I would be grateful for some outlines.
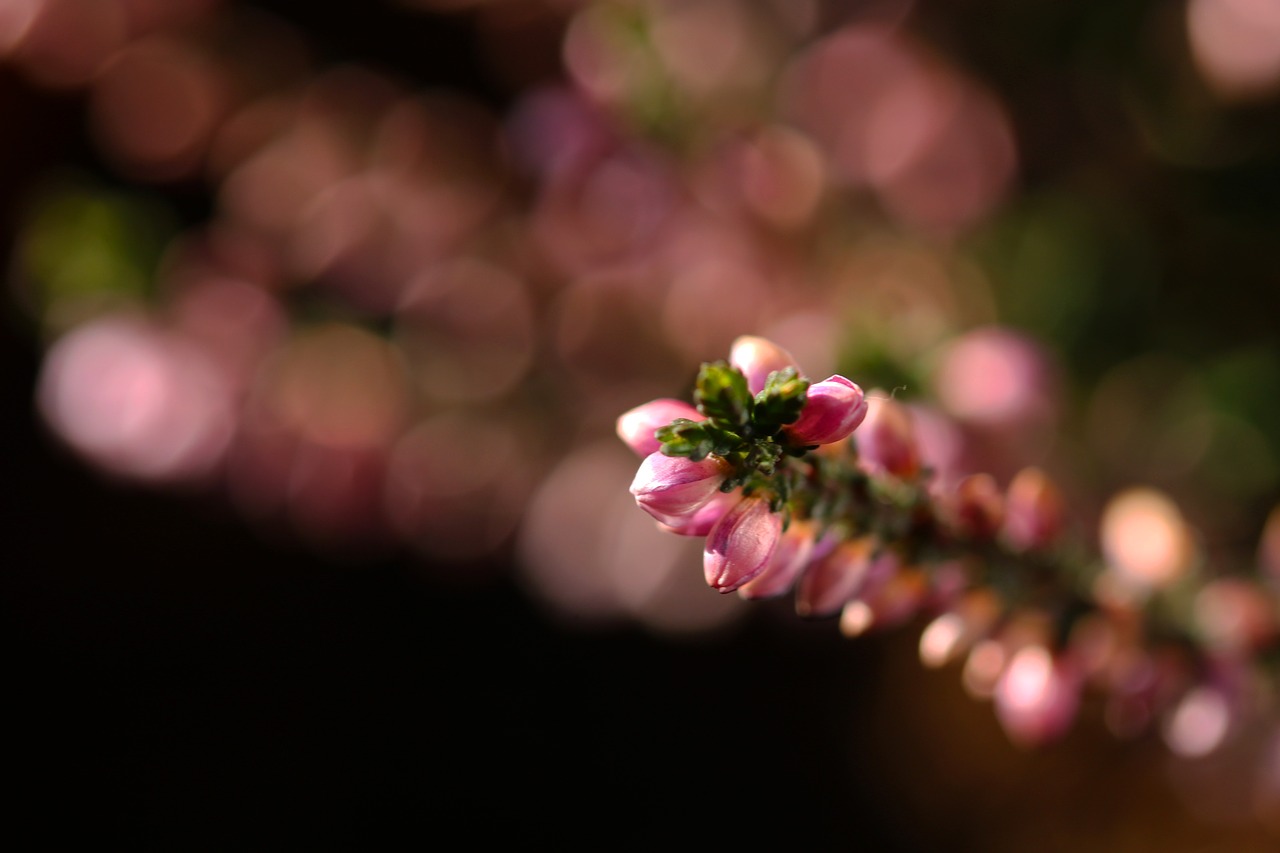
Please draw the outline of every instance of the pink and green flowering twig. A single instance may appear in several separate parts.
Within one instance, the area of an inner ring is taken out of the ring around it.
[[[888,397],[871,396],[843,375],[810,383],[787,351],[760,337],[741,337],[726,360],[702,365],[692,403],[661,398],[619,416],[616,432],[643,460],[630,489],[640,507],[673,534],[705,537],[703,569],[711,588],[752,600],[792,594],[798,616],[838,618],[841,631],[851,636],[921,620],[920,660],[932,667],[963,660],[963,684],[974,695],[990,699],[1010,739],[1023,744],[1042,744],[1067,732],[1085,698],[1097,695],[1108,726],[1119,735],[1137,734],[1159,723],[1170,746],[1183,755],[1203,755],[1224,741],[1234,726],[1269,709],[1270,661],[1277,651],[1277,594],[1264,578],[1207,575],[1193,564],[1190,529],[1166,500],[1150,490],[1134,490],[1114,500],[1104,514],[1100,554],[1067,536],[1068,509],[1062,493],[1045,471],[1027,466],[1002,487],[990,474],[972,474],[947,489],[935,483],[921,454],[908,407]]]

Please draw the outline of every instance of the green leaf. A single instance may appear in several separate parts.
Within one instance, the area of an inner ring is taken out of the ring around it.
[[[703,364],[697,379],[694,400],[699,411],[717,426],[735,432],[740,432],[750,425],[753,403],[744,374],[724,361]]]
[[[804,407],[810,382],[799,374],[795,368],[789,367],[770,374],[763,389],[755,398],[753,408],[753,422],[758,432],[765,434],[774,434],[784,425],[791,423],[798,419]]]
[[[16,264],[30,291],[31,301],[45,323],[55,327],[69,317],[83,317],[104,307],[143,301],[150,295],[157,265],[174,229],[172,214],[160,201],[149,195],[119,193],[69,178],[40,192],[32,204],[15,245]]]
[[[688,419],[681,418],[656,430],[655,435],[662,444],[661,451],[664,455],[686,457],[698,462],[715,450],[716,440],[709,430],[708,425]]]

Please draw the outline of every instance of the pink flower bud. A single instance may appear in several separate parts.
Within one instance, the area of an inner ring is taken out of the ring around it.
[[[746,378],[748,387],[752,394],[756,394],[763,390],[770,373],[790,367],[798,368],[796,361],[789,352],[764,338],[753,336],[741,336],[734,341],[731,348],[729,359],[730,364],[742,372]]]
[[[1210,685],[1199,685],[1188,690],[1173,707],[1164,720],[1162,732],[1166,743],[1174,753],[1185,758],[1201,758],[1212,753],[1223,743],[1233,724],[1233,708],[1226,693],[1220,688]]]
[[[909,568],[889,574],[873,585],[870,580],[858,594],[844,605],[840,617],[840,631],[848,637],[856,637],[871,631],[895,627],[904,623],[916,615],[927,594],[928,584],[923,572],[916,568]],[[882,557],[877,563],[885,562]]]
[[[1190,572],[1198,557],[1194,536],[1176,503],[1164,493],[1146,486],[1128,489],[1112,497],[1104,508],[1099,523],[1099,545],[1108,565],[1108,574],[1120,588],[1118,592],[1140,597],[1150,591],[1169,587]]]
[[[868,411],[862,388],[841,375],[834,375],[809,387],[805,405],[798,419],[784,430],[790,440],[798,445],[820,445],[836,443],[848,438],[862,422]]]
[[[1210,647],[1229,655],[1246,655],[1268,646],[1277,635],[1277,606],[1274,594],[1254,582],[1239,577],[1221,577],[1208,582],[1196,595],[1193,612],[1195,624],[1201,636]]]
[[[796,613],[802,617],[818,618],[832,615],[840,611],[844,604],[858,592],[867,578],[872,562],[872,555],[877,545],[874,537],[861,537],[841,544],[826,556],[810,565],[800,580],[796,593]]]
[[[704,572],[708,584],[722,593],[732,592],[759,575],[769,564],[780,540],[782,520],[780,515],[771,511],[768,501],[758,495],[742,499],[719,520],[708,536],[704,551]]]
[[[904,479],[913,477],[920,472],[921,465],[920,456],[910,412],[906,407],[892,400],[884,399],[868,411],[867,416],[858,435],[857,444],[859,457],[864,467],[873,473],[887,473]]]
[[[933,668],[941,667],[967,652],[974,644],[988,635],[1000,615],[1001,602],[989,588],[981,587],[967,592],[948,610],[935,618],[922,632],[919,643],[919,654],[923,665]]]
[[[745,599],[763,599],[781,595],[790,589],[801,572],[814,555],[816,527],[811,521],[800,520],[792,522],[781,538],[770,562],[761,573],[738,589],[739,595]]]
[[[635,452],[642,458],[660,449],[661,444],[655,436],[656,430],[680,418],[698,421],[704,420],[703,416],[691,405],[683,401],[670,398],[660,398],[632,409],[619,417],[616,424],[617,435]]]
[[[997,682],[993,698],[997,718],[1011,739],[1019,745],[1036,746],[1058,738],[1064,734],[1074,720],[1079,704],[1081,681],[1073,665],[1062,659],[1057,659],[1043,646],[1032,644],[1019,649],[1012,658]]]
[[[741,500],[741,492],[737,490],[728,493],[717,491],[706,504],[685,519],[673,519],[669,522],[660,522],[663,529],[675,534],[689,536],[706,536],[726,513]]]
[[[993,538],[1000,529],[1004,515],[1004,496],[991,475],[984,473],[968,475],[957,484],[954,494],[941,502],[946,512],[948,525],[953,533],[964,538],[981,541]]]
[[[1061,493],[1044,472],[1036,468],[1024,468],[1015,475],[1006,490],[1005,517],[1002,533],[1007,542],[1016,550],[1030,550],[1048,547],[1055,541],[1062,529],[1065,518],[1065,507]]]
[[[659,521],[672,526],[677,526],[686,521],[716,495],[728,471],[728,465],[718,457],[710,456],[697,462],[684,457],[669,457],[657,451],[645,457],[630,488],[639,506]]]

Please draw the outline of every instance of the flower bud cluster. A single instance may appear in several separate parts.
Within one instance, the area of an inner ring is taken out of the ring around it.
[[[792,595],[799,617],[836,619],[847,637],[921,620],[920,657],[928,667],[960,664],[964,686],[974,697],[988,699],[1012,742],[1033,746],[1061,737],[1071,728],[1087,689],[1102,693],[1105,724],[1120,737],[1160,726],[1172,751],[1202,755],[1226,739],[1242,717],[1273,692],[1261,688],[1263,659],[1280,649],[1280,509],[1273,515],[1258,555],[1269,581],[1207,575],[1193,533],[1169,498],[1151,490],[1131,490],[1116,497],[1102,514],[1098,555],[1067,540],[1067,502],[1047,472],[1028,466],[1003,485],[987,473],[972,474],[945,488],[934,484],[921,453],[909,407],[888,398],[869,402],[859,386],[841,375],[810,384],[787,351],[760,337],[741,337],[733,344],[728,361],[702,365],[692,405],[665,398],[637,407],[618,418],[617,433],[643,460],[631,488],[638,505],[672,533],[705,537],[704,572],[709,587],[752,600]],[[1212,716],[1211,728],[1194,723]]]
[[[798,459],[817,447],[846,441],[866,416],[868,402],[858,385],[839,375],[814,384],[800,375],[792,355],[763,338],[744,337],[735,342],[728,361],[703,365],[696,387],[694,407],[672,399],[655,400],[621,415],[616,423],[619,437],[644,458],[630,488],[639,506],[674,533],[706,537],[704,569],[709,586],[725,593],[745,588],[743,596],[761,597],[786,591],[812,548],[815,535],[809,525],[801,523],[788,531],[790,498],[808,469]]]

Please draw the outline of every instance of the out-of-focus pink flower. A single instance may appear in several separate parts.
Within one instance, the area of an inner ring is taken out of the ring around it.
[[[747,380],[748,387],[752,394],[759,393],[764,387],[770,373],[790,367],[799,369],[796,361],[790,353],[776,344],[764,338],[756,336],[740,336],[734,342],[730,350],[729,363],[744,374]]]
[[[793,444],[804,445],[820,445],[836,443],[847,439],[863,421],[867,412],[867,405],[862,389],[855,383],[840,375],[834,375],[826,380],[814,384],[809,387],[804,408],[796,421],[783,430]]]
[[[39,379],[39,406],[52,429],[81,456],[115,474],[159,483],[201,480],[222,465],[233,432],[234,404],[230,381],[204,348],[185,336],[163,329],[148,321],[124,315],[106,315],[73,329],[51,347]]]
[[[978,541],[990,540],[999,531],[1004,515],[1004,497],[992,475],[980,473],[967,476],[957,483],[954,492],[939,491],[936,502],[944,523],[953,535],[966,539]]]
[[[1065,521],[1065,506],[1061,493],[1055,483],[1040,468],[1028,467],[1019,471],[1009,483],[1006,494],[1004,523],[1001,532],[1007,543],[1016,550],[1022,551],[1040,549],[1051,546],[1061,532]]]
[[[944,408],[958,420],[990,427],[1025,427],[1044,422],[1054,415],[1056,383],[1050,360],[1042,345],[1030,337],[1004,327],[991,326],[971,330],[948,343],[942,352],[934,381],[938,396]]]
[[[671,398],[660,398],[631,409],[617,419],[616,430],[619,437],[635,452],[642,457],[658,451],[662,445],[654,435],[656,430],[680,418],[698,421],[704,420],[703,416],[691,405],[683,401]]]
[[[1075,669],[1068,661],[1055,657],[1042,645],[1032,644],[1019,649],[1012,658],[997,682],[994,694],[994,705],[997,718],[1012,741],[1024,746],[1037,746],[1058,738],[1065,733],[1075,718],[1079,705],[1081,681]]]
[[[1213,92],[1226,100],[1255,100],[1274,94],[1280,83],[1280,7],[1265,0],[1191,0],[1185,5],[1187,41],[1196,66]]]
[[[801,578],[796,591],[796,613],[802,617],[815,618],[835,615],[861,587],[866,580],[872,564],[872,556],[878,543],[873,537],[861,537],[841,544],[825,557],[812,563]]]
[[[926,467],[932,472],[929,481],[931,488],[941,491],[953,488],[966,476],[975,470],[990,470],[981,464],[975,464],[974,455],[977,445],[959,422],[935,406],[926,403],[916,402],[907,406],[921,467]]]
[[[924,665],[933,668],[941,667],[967,652],[978,641],[988,636],[1000,615],[1001,603],[995,594],[988,588],[979,588],[970,591],[960,598],[952,608],[938,616],[923,630],[919,643],[919,656]]]
[[[715,496],[728,471],[727,463],[713,455],[697,462],[684,457],[671,457],[655,451],[643,460],[630,488],[639,506],[659,521],[670,526],[680,526]]]
[[[756,577],[768,567],[780,540],[782,522],[780,514],[772,512],[767,500],[759,496],[751,496],[741,500],[718,521],[708,536],[704,551],[704,572],[709,585],[722,593],[730,593]]]
[[[991,699],[1001,679],[1019,650],[1033,646],[1048,648],[1053,627],[1051,619],[1042,611],[1024,608],[1010,611],[997,617],[998,626],[973,645],[967,654],[962,673],[962,685],[970,696],[977,699]]]
[[[1100,546],[1108,567],[1104,577],[1112,583],[1113,592],[1125,597],[1142,596],[1152,591],[1169,587],[1190,572],[1198,556],[1192,533],[1176,503],[1161,491],[1147,487],[1124,490],[1108,501],[1099,523]]]
[[[815,40],[791,62],[781,79],[781,92],[787,115],[826,155],[833,185],[874,188],[890,216],[909,224],[947,232],[970,225],[988,213],[1004,194],[1016,167],[1016,148],[1007,118],[995,100],[961,72],[945,64],[899,33],[900,27],[868,22],[845,25]]]
[[[1194,621],[1201,635],[1210,647],[1228,654],[1250,654],[1264,647],[1274,639],[1277,633],[1277,602],[1276,597],[1257,584],[1240,577],[1222,577],[1210,581],[1196,595],[1193,609]]]
[[[870,408],[858,434],[857,442],[859,457],[863,465],[873,473],[888,474],[903,478],[910,478],[919,473],[921,466],[919,450],[910,413],[904,406],[890,399],[881,399],[875,407]]]
[[[928,584],[922,571],[917,568],[905,568],[897,571],[897,556],[890,556],[892,571],[884,576],[880,582],[870,584],[853,599],[845,603],[840,615],[840,630],[845,636],[856,637],[871,631],[887,629],[903,624],[917,613],[928,592]],[[872,570],[872,575],[878,574],[878,567],[888,562],[883,556]]]
[[[1213,752],[1223,743],[1233,724],[1233,709],[1226,693],[1215,685],[1203,684],[1191,688],[1177,702],[1164,719],[1162,733],[1167,744],[1173,752],[1185,758],[1200,758]]]
[[[814,523],[807,520],[795,520],[782,535],[770,562],[760,574],[739,588],[738,593],[743,599],[763,599],[782,595],[793,586],[797,577],[813,557],[817,531]]]
[[[707,536],[718,521],[741,500],[741,492],[736,490],[728,493],[718,491],[701,507],[685,519],[672,519],[667,522],[660,522],[660,526],[668,532],[685,536]]]

